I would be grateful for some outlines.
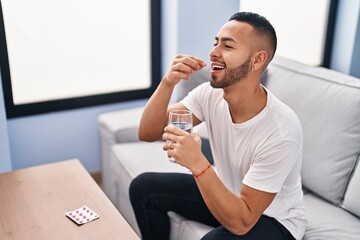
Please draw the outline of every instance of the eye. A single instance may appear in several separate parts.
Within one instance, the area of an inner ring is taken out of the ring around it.
[[[225,45],[225,48],[231,48],[229,49],[234,48],[228,45]]]

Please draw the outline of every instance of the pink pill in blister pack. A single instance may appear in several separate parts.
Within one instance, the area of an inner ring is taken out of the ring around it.
[[[96,219],[99,218],[99,215],[86,206],[84,206],[72,211],[70,211],[65,213],[65,215],[71,219],[76,223],[80,225],[87,223]]]

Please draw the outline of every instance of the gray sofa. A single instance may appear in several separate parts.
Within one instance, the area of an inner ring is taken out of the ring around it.
[[[262,79],[264,85],[274,94],[296,112],[302,124],[304,135],[304,154],[302,172],[305,205],[308,222],[304,239],[340,239],[360,239],[360,166],[359,162],[360,154],[360,80],[334,71],[318,67],[310,67],[284,58],[276,57],[271,64]],[[99,116],[99,124],[101,143],[102,176],[105,192],[133,228],[139,233],[128,197],[128,190],[131,180],[139,174],[146,171],[163,172],[179,172],[188,173],[187,169],[175,164],[169,163],[166,154],[162,149],[163,142],[146,143],[137,141],[137,125],[141,116],[142,108],[136,108],[115,112],[105,113]],[[177,214],[169,212],[171,219],[171,239],[181,239],[185,240],[200,239],[211,227],[195,222],[187,220]],[[178,98],[182,98],[193,86],[208,80],[208,73],[204,70],[194,75],[190,81],[178,86],[177,91]],[[212,156],[206,138],[206,129],[203,124],[195,129],[204,139],[203,146],[207,156]]]

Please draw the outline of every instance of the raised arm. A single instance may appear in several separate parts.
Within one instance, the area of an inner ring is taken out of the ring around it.
[[[170,98],[176,85],[182,80],[188,80],[190,75],[206,66],[205,62],[197,57],[185,55],[177,55],[157,88],[147,103],[141,118],[138,134],[139,139],[143,141],[157,141],[161,139],[164,129],[167,124],[168,112],[174,109],[186,109],[181,103],[177,103],[169,107]]]

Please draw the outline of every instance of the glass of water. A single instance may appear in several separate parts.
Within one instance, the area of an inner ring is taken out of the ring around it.
[[[182,129],[190,133],[192,133],[193,125],[192,114],[190,111],[186,110],[172,110],[171,112],[170,110],[169,116],[168,125],[173,125]],[[168,161],[175,162],[174,158],[170,157]]]

